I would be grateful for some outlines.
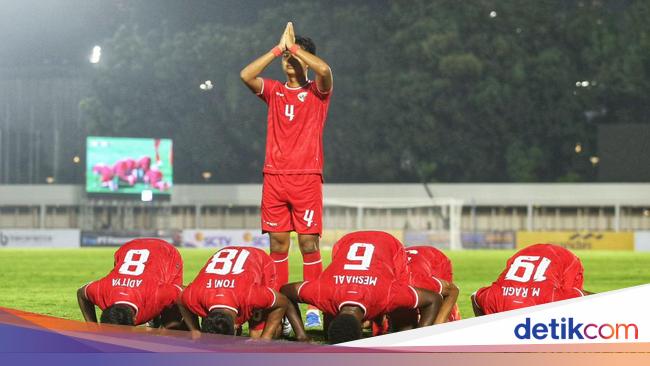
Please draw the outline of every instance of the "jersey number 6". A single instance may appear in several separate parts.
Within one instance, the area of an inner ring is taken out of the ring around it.
[[[368,270],[370,266],[372,260],[372,256],[375,248],[373,244],[365,243],[355,243],[351,245],[346,257],[348,261],[355,262],[361,262],[354,264],[345,264],[344,267],[345,270]],[[362,254],[358,253],[362,250]]]

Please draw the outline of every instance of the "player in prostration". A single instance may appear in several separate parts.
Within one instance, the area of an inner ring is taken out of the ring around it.
[[[398,309],[418,309],[421,315],[418,326],[425,326],[433,324],[442,300],[440,295],[431,291],[414,287],[409,284],[410,278],[405,250],[401,242],[388,233],[376,231],[361,231],[344,235],[333,247],[331,263],[316,280],[292,283],[283,286],[281,290],[290,300],[314,305],[325,313],[325,329],[330,343],[340,343],[361,338],[361,328],[364,320],[375,320]]]
[[[406,248],[408,260],[408,267],[411,273],[411,285],[417,288],[423,288],[440,294],[443,298],[442,304],[433,324],[438,324],[450,321],[460,320],[460,316],[456,302],[458,297],[459,291],[458,287],[453,283],[453,277],[451,261],[443,252],[432,246],[410,246]],[[419,316],[416,310],[410,309],[403,309],[390,314],[390,319],[391,327],[395,330],[404,330],[416,328]]]
[[[570,251],[560,246],[549,244],[535,244],[522,249],[508,259],[505,269],[491,286],[480,288],[471,297],[475,315],[478,316],[506,311],[583,296],[591,294],[583,289],[583,276],[584,270],[579,258]]]
[[[182,290],[183,263],[179,252],[174,246],[161,239],[153,238],[140,238],[127,242],[114,253],[114,268],[104,277],[81,287],[77,292],[78,302],[84,319],[89,322],[97,322],[95,306],[99,307],[102,311],[100,323],[127,325],[141,325],[160,315],[163,326],[170,329],[184,329],[176,300]]]
[[[322,189],[323,149],[322,137],[332,92],[333,82],[331,69],[325,61],[315,55],[315,46],[311,39],[294,35],[293,24],[288,23],[278,45],[248,65],[241,71],[240,76],[245,85],[268,105],[266,148],[263,176],[263,190],[261,206],[261,230],[270,234],[270,254],[276,264],[279,284],[288,283],[288,252],[290,244],[290,232],[296,230],[303,259],[303,280],[314,280],[322,271],[322,263],[319,248],[319,238],[322,232]],[[258,76],[278,57],[282,57],[282,68],[286,77],[286,83]],[[317,311],[307,311],[307,326],[317,326],[321,324]],[[315,77],[314,81],[308,79],[308,70],[313,70]]]
[[[456,302],[459,291],[453,280],[453,267],[450,259],[440,250],[432,246],[426,245],[420,246],[410,246],[406,248],[409,264],[409,268],[412,274],[412,284],[417,287],[429,288],[430,285],[432,291],[438,292],[437,288],[440,287],[446,300],[449,296],[448,304],[453,304],[450,310],[445,309],[445,300],[439,313],[440,322],[448,321],[456,321],[462,319]],[[449,310],[448,316],[441,316]]]
[[[236,329],[241,329],[241,325],[248,321],[251,338],[273,339],[287,310],[289,302],[285,296],[277,291],[275,266],[270,256],[259,248],[228,246],[215,253],[200,271],[195,279],[183,292],[179,305],[186,324],[191,331],[231,335],[236,335]],[[252,320],[253,313],[260,310],[263,315],[261,319]],[[306,334],[299,334],[298,340],[306,340]],[[295,314],[291,317],[295,321],[301,319]],[[200,327],[197,316],[203,318]]]

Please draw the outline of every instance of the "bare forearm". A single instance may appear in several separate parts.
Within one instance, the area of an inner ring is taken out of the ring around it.
[[[78,303],[83,317],[86,322],[92,322],[97,323],[97,319],[95,311],[95,305],[86,298],[83,292],[83,288],[78,290]]]
[[[298,306],[298,304],[294,302],[290,302],[288,306],[286,315],[294,331],[297,340],[300,341],[308,340],[309,338],[305,332],[302,320]]]
[[[260,79],[258,77],[267,66],[275,59],[276,55],[271,51],[269,51],[251,63],[241,70],[240,75],[241,80],[245,83],[248,88],[255,93],[260,93],[262,89],[263,85],[263,81]]]
[[[200,328],[198,320],[198,316],[197,316],[182,305],[181,301],[177,301],[177,305],[179,309],[184,322],[188,329],[188,330],[193,332],[200,331]]]
[[[323,60],[317,56],[299,47],[298,47],[295,53],[295,55],[306,63],[312,71],[313,70],[318,76],[325,77],[331,77],[331,70],[328,64]]]
[[[268,313],[263,331],[260,338],[268,340],[273,339],[276,332],[280,326],[283,317],[285,312],[285,307],[278,307],[273,309]]]
[[[433,324],[438,324],[442,323],[447,322],[454,305],[457,301],[459,293],[458,287],[451,283],[447,283],[444,290],[443,294],[444,298],[437,316]]]

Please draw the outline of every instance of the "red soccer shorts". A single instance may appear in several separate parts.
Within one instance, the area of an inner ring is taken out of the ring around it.
[[[264,174],[261,210],[262,232],[284,232],[295,231],[300,234],[316,234],[321,235],[322,231],[322,177],[318,174],[304,174],[286,175]]]

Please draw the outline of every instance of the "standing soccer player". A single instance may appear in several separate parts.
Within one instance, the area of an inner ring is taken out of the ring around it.
[[[288,283],[288,252],[290,244],[290,231],[296,231],[303,260],[303,279],[308,281],[317,278],[323,270],[319,248],[319,238],[322,232],[322,185],[323,149],[322,136],[331,96],[333,82],[331,69],[325,61],[315,55],[315,46],[311,39],[294,35],[293,24],[288,22],[279,44],[244,68],[239,75],[250,90],[260,97],[268,106],[266,150],[263,172],[263,191],[261,207],[261,230],[270,234],[270,253],[276,265],[279,285]],[[285,83],[260,77],[261,72],[278,57],[282,57],[282,67],[287,79]],[[320,326],[320,317],[316,308],[307,311],[306,327]],[[315,72],[315,81],[307,79],[309,68]]]
[[[125,325],[141,325],[160,315],[163,326],[172,329],[183,329],[180,312],[175,302],[182,290],[183,263],[179,252],[175,247],[163,240],[154,238],[144,238],[133,240],[123,245],[114,254],[114,268],[107,276],[81,287],[77,292],[79,306],[86,321],[97,322],[95,305],[103,311],[100,319],[101,323]]]
[[[477,290],[471,297],[475,315],[478,316],[511,310],[583,296],[590,293],[583,290],[583,268],[579,258],[567,249],[556,245],[548,244],[535,244],[518,251],[507,262],[506,268],[492,285]]]

